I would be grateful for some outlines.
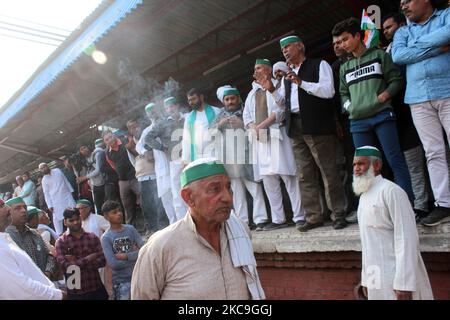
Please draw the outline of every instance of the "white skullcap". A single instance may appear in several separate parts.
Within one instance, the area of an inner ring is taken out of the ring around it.
[[[275,72],[279,70],[283,71],[287,73],[291,70],[290,69],[284,61],[279,61],[273,65],[273,75],[275,78]]]
[[[225,90],[228,89],[233,88],[229,85],[226,85],[222,86],[217,89],[216,93],[218,100],[222,102],[223,104],[223,99]]]

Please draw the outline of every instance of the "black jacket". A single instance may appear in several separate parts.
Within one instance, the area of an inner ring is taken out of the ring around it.
[[[335,109],[333,106],[333,99],[325,99],[317,97],[307,93],[306,91],[298,87],[300,112],[302,127],[302,134],[311,135],[325,135],[336,134],[336,118]],[[298,75],[302,81],[313,82],[317,83],[319,80],[320,64],[322,60],[318,59],[311,59],[307,58],[302,64],[299,70]],[[285,104],[286,112],[285,116],[286,120],[286,125],[288,136],[292,138],[293,127],[291,129],[291,82],[285,79]]]

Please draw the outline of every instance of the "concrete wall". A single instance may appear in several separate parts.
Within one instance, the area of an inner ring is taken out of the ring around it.
[[[348,251],[346,252],[294,253],[270,253],[256,254],[258,269],[264,290],[268,299],[281,300],[350,300],[355,299],[354,288],[360,282],[361,252]],[[428,271],[435,299],[450,299],[450,253],[423,253],[422,256]]]

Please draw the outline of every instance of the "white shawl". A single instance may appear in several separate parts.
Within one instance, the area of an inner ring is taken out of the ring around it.
[[[252,243],[248,233],[242,222],[237,217],[233,212],[226,222],[225,227],[230,249],[231,257],[234,267],[241,267],[245,274],[248,288],[253,300],[260,300],[265,299],[265,294],[260,282],[256,266],[257,266],[253,251]]]

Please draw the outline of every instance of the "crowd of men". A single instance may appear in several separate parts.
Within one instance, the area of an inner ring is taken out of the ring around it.
[[[65,169],[51,168],[45,162],[39,165],[40,176],[36,187],[27,172],[17,178],[13,195],[1,206],[10,208],[11,224],[2,226],[17,245],[26,252],[46,278],[39,294],[32,287],[24,297],[99,299],[113,298],[184,299],[208,298],[225,299],[264,299],[247,230],[266,231],[292,226],[302,233],[323,226],[328,214],[336,231],[345,228],[356,211],[363,245],[362,285],[370,299],[432,299],[432,294],[425,267],[420,256],[416,222],[431,228],[450,217],[449,167],[446,155],[450,138],[450,9],[439,10],[428,0],[402,0],[400,5],[404,15],[394,13],[383,18],[383,31],[390,45],[385,49],[365,47],[359,21],[351,18],[338,23],[332,30],[333,46],[337,59],[332,65],[324,60],[308,57],[304,42],[295,34],[279,41],[284,60],[273,64],[268,59],[257,59],[254,66],[252,89],[243,100],[238,88],[228,85],[217,88],[217,97],[223,107],[208,105],[205,93],[195,88],[187,92],[188,111],[174,96],[148,102],[144,111],[151,124],[144,128],[142,118],[127,121],[127,131],[103,131],[92,152],[88,146],[80,146],[78,158],[64,157]],[[367,281],[368,268],[375,265],[381,269],[381,285],[373,286]],[[148,242],[145,246],[135,227],[139,210],[144,217]],[[81,283],[70,283],[74,265],[81,270]],[[52,286],[49,279],[57,282],[63,291]],[[25,273],[37,274],[30,266]]]

